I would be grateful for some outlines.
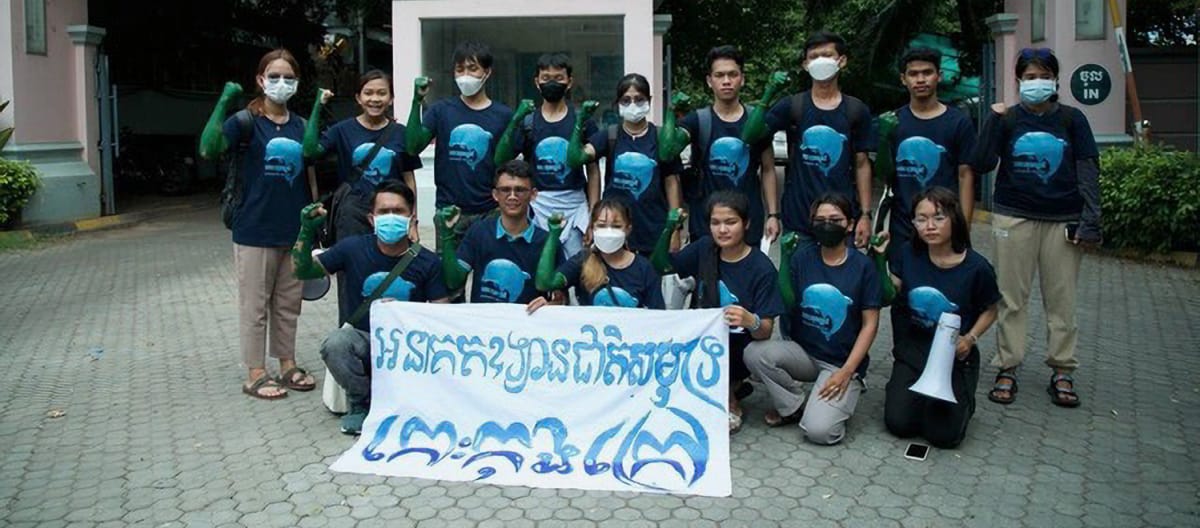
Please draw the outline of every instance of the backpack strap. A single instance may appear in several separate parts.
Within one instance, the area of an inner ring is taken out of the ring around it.
[[[606,174],[605,184],[609,183],[614,175],[613,172],[615,165],[615,148],[617,143],[619,124],[610,124],[607,128],[607,146],[606,165],[605,176]]]
[[[795,94],[791,96],[790,114],[792,127],[797,127],[802,120],[811,105],[811,98],[808,91]]]
[[[408,249],[386,277],[376,287],[370,294],[357,308],[350,317],[346,320],[346,324],[353,326],[360,320],[369,313],[370,305],[384,294],[388,288],[409,266],[418,254],[418,250],[412,244]]]
[[[239,139],[237,147],[237,154],[241,155],[248,149],[254,133],[253,126],[254,117],[249,110],[244,108],[233,114],[236,120],[240,131]]]
[[[699,127],[699,134],[697,146],[699,155],[694,155],[693,158],[700,160],[707,160],[707,156],[712,134],[713,122],[713,111],[711,106],[697,110],[697,114]]]

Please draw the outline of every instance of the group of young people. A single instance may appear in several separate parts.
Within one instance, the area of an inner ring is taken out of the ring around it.
[[[264,55],[256,76],[262,93],[249,104],[250,126],[238,114],[221,122],[240,87],[229,82],[202,136],[201,155],[212,158],[237,145],[241,198],[232,222],[247,395],[272,400],[316,386],[312,376],[295,365],[295,330],[302,280],[338,274],[340,326],[320,346],[327,368],[351,400],[341,431],[357,434],[369,408],[371,369],[366,309],[374,299],[459,303],[470,279],[470,303],[523,303],[532,317],[545,304],[577,304],[663,310],[664,275],[694,278],[691,308],[721,308],[730,330],[729,430],[741,428],[749,379],[761,382],[773,404],[764,419],[771,426],[798,424],[806,439],[823,445],[840,443],[862,392],[882,307],[891,304],[894,362],[886,389],[885,424],[898,437],[922,436],[935,446],[952,447],[963,441],[974,407],[981,360],[977,342],[999,316],[1001,349],[994,363],[1000,370],[989,399],[1010,404],[1016,395],[1016,368],[1023,359],[1029,287],[1039,271],[1049,322],[1052,402],[1075,407],[1073,288],[1081,245],[1100,241],[1096,148],[1083,113],[1057,103],[1058,62],[1050,50],[1023,50],[1015,66],[1022,103],[995,107],[978,136],[968,115],[936,99],[942,56],[930,48],[908,50],[898,68],[911,102],[874,123],[865,103],[841,91],[837,76],[849,60],[845,43],[838,35],[818,31],[806,41],[799,65],[812,77],[812,89],[779,99],[788,76],[773,73],[759,101],[742,101],[744,59],[731,45],[713,48],[707,58],[713,104],[682,115],[691,98],[675,94],[660,126],[649,121],[653,90],[644,76],[632,72],[620,79],[611,102],[621,123],[598,127],[591,119],[600,103],[570,104],[573,70],[565,55],[544,54],[533,79],[543,102],[521,101],[515,111],[486,95],[494,60],[486,45],[467,41],[453,52],[456,95],[425,106],[429,79],[418,77],[407,127],[391,120],[392,80],[381,71],[364,74],[354,97],[363,111],[320,132],[319,111],[332,94],[321,89],[308,122],[293,117],[285,104],[298,85],[296,61],[283,49]],[[939,318],[945,312],[962,317],[951,380],[957,404],[908,391],[923,371]],[[999,276],[969,241],[975,176],[998,165],[994,226]],[[418,243],[413,173],[419,153],[435,142],[435,252]],[[313,177],[300,178],[306,160],[337,154],[340,183],[331,211],[317,199]],[[779,130],[787,133],[790,159],[780,194],[770,140]],[[878,222],[872,206],[873,152],[892,203]],[[762,238],[782,243],[778,269],[758,247]],[[323,223],[333,225],[335,244],[313,251]],[[264,370],[267,343],[283,374],[273,379]],[[1067,223],[1079,222],[1069,240],[1062,234]],[[691,146],[689,169],[679,155]]]

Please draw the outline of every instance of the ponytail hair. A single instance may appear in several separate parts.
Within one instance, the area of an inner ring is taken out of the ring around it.
[[[580,278],[580,283],[589,294],[608,283],[608,270],[600,251],[594,246],[586,249],[587,253],[583,263]],[[628,204],[622,200],[610,197],[600,200],[592,209],[590,220],[590,225],[594,226],[602,210],[609,210],[622,217],[626,224],[632,228],[632,216]]]
[[[289,64],[292,68],[294,73],[299,77],[300,69],[299,63],[289,51],[283,48],[277,48],[263,55],[258,65],[256,73],[256,77],[265,75],[266,70],[274,60],[283,60]],[[250,101],[246,108],[252,115],[259,116],[263,114],[265,102],[265,95],[259,87],[255,98]]]

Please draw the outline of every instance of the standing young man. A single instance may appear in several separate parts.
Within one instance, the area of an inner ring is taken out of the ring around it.
[[[899,248],[908,244],[914,233],[912,222],[913,198],[931,186],[947,187],[958,195],[968,226],[972,217],[974,201],[974,173],[970,165],[975,143],[975,128],[970,118],[961,110],[945,105],[938,100],[937,86],[941,79],[941,52],[928,48],[915,48],[906,52],[900,63],[900,79],[910,94],[910,103],[894,111],[896,125],[893,132],[881,138],[880,156],[889,156],[893,164],[891,168],[879,168],[886,173],[894,194],[888,231],[890,235],[889,248]]]
[[[779,130],[788,130],[789,159],[781,205],[783,230],[797,232],[802,245],[815,244],[808,220],[810,207],[817,196],[832,190],[851,198],[856,219],[852,230],[856,247],[864,247],[870,234],[872,216],[871,199],[872,169],[868,154],[875,150],[877,141],[871,124],[870,109],[860,100],[841,92],[838,72],[847,65],[847,45],[838,34],[821,31],[810,36],[803,47],[802,66],[814,80],[811,90],[782,99],[767,112],[763,111],[786,81],[786,77],[776,73],[769,83],[762,101],[751,109],[742,137],[746,144],[755,144]]]
[[[714,105],[688,113],[678,127],[673,126],[674,111],[666,113],[664,126],[660,130],[660,143],[681,149],[690,143],[694,179],[684,186],[692,191],[685,193],[689,209],[689,232],[691,240],[697,240],[709,233],[708,219],[700,212],[705,210],[705,201],[713,192],[729,189],[740,191],[749,198],[750,220],[745,239],[750,246],[757,246],[764,234],[773,242],[780,232],[778,195],[773,152],[769,139],[752,146],[740,139],[749,114],[740,99],[740,91],[745,82],[743,71],[745,60],[736,47],[727,45],[711,48],[706,59],[709,69],[706,81],[713,94]]]
[[[418,77],[414,82],[414,96],[405,135],[407,151],[416,157],[431,141],[436,140],[436,155],[434,165],[437,208],[453,205],[460,209],[462,218],[455,224],[454,237],[460,237],[475,221],[494,212],[495,204],[491,197],[492,178],[495,171],[494,149],[513,113],[506,105],[489,99],[484,85],[492,73],[493,56],[488,45],[468,40],[458,45],[453,54],[455,82],[461,94],[438,101],[421,116],[421,104],[428,91],[430,80],[426,77]],[[439,243],[444,238],[442,231],[437,232]]]
[[[531,166],[538,195],[532,203],[535,224],[541,229],[548,230],[548,219],[555,214],[562,214],[565,223],[561,242],[564,254],[568,259],[580,251],[589,220],[590,207],[600,199],[600,175],[598,164],[594,161],[586,165],[586,178],[584,168],[571,168],[567,163],[566,155],[568,142],[578,117],[568,98],[573,82],[572,68],[565,54],[543,54],[538,60],[537,70],[533,81],[543,99],[538,112],[534,112],[532,102],[526,99],[521,102],[497,146],[494,162],[499,166],[519,155]],[[598,127],[590,120],[584,124],[585,137],[591,137]]]
[[[398,180],[383,180],[375,189],[367,220],[374,232],[345,238],[313,260],[311,250],[316,231],[325,220],[326,212],[320,203],[309,205],[301,212],[301,229],[292,254],[296,277],[305,280],[340,273],[344,276],[350,302],[340,305],[340,320],[354,323],[331,332],[320,346],[321,355],[334,379],[347,393],[350,410],[341,420],[341,432],[358,435],[368,413],[371,390],[371,361],[368,316],[354,312],[367,309],[363,304],[399,265],[403,267],[377,298],[404,301],[446,303],[448,295],[438,258],[430,251],[410,241],[408,229],[416,224],[412,217],[416,198],[412,190]]]
[[[492,197],[499,206],[500,216],[477,222],[467,231],[460,244],[450,233],[457,228],[457,223],[461,221],[461,212],[454,206],[439,209],[435,218],[440,233],[447,234],[440,240],[439,249],[447,289],[458,290],[465,285],[469,273],[473,272],[474,279],[471,290],[471,303],[528,303],[539,296],[534,280],[541,251],[548,236],[547,232],[532,224],[529,218],[530,203],[538,195],[528,164],[521,160],[512,160],[500,166],[495,175]],[[560,250],[553,263],[556,267],[562,263],[563,258]],[[561,302],[561,292],[554,292],[555,301]]]

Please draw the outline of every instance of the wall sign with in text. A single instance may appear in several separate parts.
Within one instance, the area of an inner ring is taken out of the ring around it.
[[[1110,74],[1103,66],[1096,64],[1084,64],[1075,69],[1070,78],[1070,89],[1075,100],[1084,105],[1096,105],[1105,101],[1111,92],[1112,86],[1112,79]]]

